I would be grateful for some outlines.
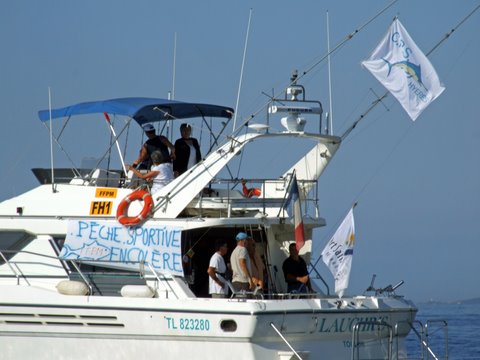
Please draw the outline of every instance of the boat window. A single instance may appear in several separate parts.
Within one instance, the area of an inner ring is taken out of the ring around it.
[[[222,320],[220,324],[221,329],[225,332],[235,332],[237,329],[237,325],[235,321],[230,319],[226,320]]]
[[[17,252],[21,250],[29,244],[35,237],[35,235],[26,231],[18,230],[8,231],[10,230],[5,230],[0,233],[0,252],[4,255],[0,257],[0,265],[3,265],[5,263],[5,259],[8,260],[12,258]]]

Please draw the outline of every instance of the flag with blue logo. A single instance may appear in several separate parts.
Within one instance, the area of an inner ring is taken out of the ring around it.
[[[445,90],[441,83],[435,70],[429,60],[417,46],[398,19],[395,19],[386,35],[367,60],[362,62],[363,66],[367,68],[379,82],[383,84],[392,95],[397,99],[413,121],[421,114],[423,110]]]
[[[326,264],[334,277],[335,281],[335,292],[339,297],[343,296],[344,292],[348,287],[353,255],[353,249],[355,238],[355,233],[353,211],[353,207],[349,212],[325,247],[321,254],[323,262]]]
[[[294,227],[296,247],[298,251],[304,246],[305,242],[304,230],[303,219],[301,211],[301,206],[300,195],[296,175],[294,174],[291,181],[289,193],[287,200],[285,204],[285,207],[292,205],[292,210],[294,221]]]

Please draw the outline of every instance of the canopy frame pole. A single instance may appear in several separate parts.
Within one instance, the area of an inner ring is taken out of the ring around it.
[[[110,129],[110,130],[114,137],[114,142],[116,145],[120,159],[124,173],[127,174],[127,171],[125,163],[122,152],[121,151],[117,136],[114,128],[112,124],[108,115],[108,113],[104,113],[105,117],[106,120]],[[113,144],[111,144],[109,148],[110,150]],[[125,125],[124,130],[126,127]]]
[[[89,172],[88,178],[92,178],[91,177],[96,169],[98,168],[101,162],[106,156],[113,146],[114,143],[112,142],[105,152],[103,154],[99,159],[90,173]],[[120,137],[127,128],[132,119],[133,118],[129,118],[126,123],[124,127],[123,127],[118,135],[119,136],[115,135],[114,142],[116,143],[118,138]],[[122,163],[123,163],[123,159],[121,155],[120,155],[122,159]],[[127,172],[124,173],[127,174]],[[125,166],[124,169],[125,171]]]

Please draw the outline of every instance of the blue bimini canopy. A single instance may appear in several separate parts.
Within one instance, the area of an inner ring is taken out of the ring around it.
[[[234,112],[232,108],[222,106],[205,104],[189,103],[164,99],[146,98],[121,98],[102,101],[87,102],[52,110],[51,113],[52,118],[69,117],[75,115],[98,113],[104,113],[128,116],[132,118],[140,125],[146,123],[169,120],[199,117],[214,117],[231,118]],[[41,110],[38,114],[41,121],[46,121],[50,119],[50,110]]]

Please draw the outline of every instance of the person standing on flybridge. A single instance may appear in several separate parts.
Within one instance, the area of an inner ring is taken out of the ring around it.
[[[152,163],[151,156],[154,151],[160,151],[165,159],[169,161],[175,159],[175,148],[168,139],[164,136],[160,135],[156,135],[154,126],[148,123],[142,126],[148,139],[142,146],[139,157],[131,164],[139,169],[150,169]]]
[[[177,139],[174,146],[175,148],[175,155],[176,157],[173,162],[173,169],[176,176],[180,175],[192,167],[200,161],[201,157],[200,146],[196,138],[191,137],[192,129],[190,125],[186,123],[182,123],[180,127],[181,138]]]

